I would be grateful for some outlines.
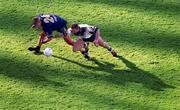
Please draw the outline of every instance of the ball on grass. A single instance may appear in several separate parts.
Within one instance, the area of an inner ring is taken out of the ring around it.
[[[44,54],[45,56],[50,57],[51,56],[53,52],[52,53],[52,49],[47,47],[46,49],[45,47]]]

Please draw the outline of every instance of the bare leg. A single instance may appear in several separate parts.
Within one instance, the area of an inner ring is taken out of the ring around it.
[[[99,45],[102,47],[106,48],[107,50],[111,52],[111,53],[115,58],[117,55],[117,53],[110,47],[108,43],[103,40],[100,35],[100,31],[98,30],[95,35],[96,37],[94,43],[96,46]]]
[[[95,35],[97,37],[94,39],[98,41],[95,43],[98,43],[94,45],[100,45],[102,47],[109,49],[110,47],[107,42],[106,42],[102,39],[100,35],[100,31],[98,30]]]
[[[43,32],[41,32],[40,35],[37,46],[38,47],[40,48],[42,45],[42,41],[46,38],[46,34]]]
[[[29,47],[28,50],[30,51],[34,51],[38,53],[39,52],[42,45],[42,39],[43,41],[46,37],[46,34],[43,32],[41,32],[40,35],[37,45],[38,46]]]

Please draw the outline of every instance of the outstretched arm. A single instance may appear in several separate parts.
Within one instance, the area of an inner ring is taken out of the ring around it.
[[[67,36],[63,36],[63,38],[67,44],[74,46],[72,45],[74,45],[74,41],[72,40],[70,36],[66,35]]]

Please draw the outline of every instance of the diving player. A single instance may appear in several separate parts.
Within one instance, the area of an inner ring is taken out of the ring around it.
[[[79,24],[75,23],[70,26],[72,27],[68,29],[68,34],[69,36],[73,35],[78,36],[78,38],[76,42],[74,43],[73,47],[73,51],[75,52],[81,50],[84,46],[84,44],[87,44],[89,43],[88,42],[93,42],[95,46],[99,46],[98,45],[105,48],[115,57],[117,57],[117,53],[110,47],[108,43],[103,40],[100,35],[100,31],[98,27],[97,29],[97,27],[85,24]],[[86,52],[87,53],[88,51],[88,45],[85,46]],[[87,43],[84,43],[86,42],[87,42]]]

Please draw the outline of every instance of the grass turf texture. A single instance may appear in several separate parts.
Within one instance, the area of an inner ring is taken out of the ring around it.
[[[121,110],[172,110],[180,109],[180,62],[180,21],[180,4],[179,0],[63,0],[60,1],[56,0],[30,0],[26,1],[20,0],[0,0],[0,45],[1,49],[0,56],[0,109],[23,109],[42,110],[46,109],[73,110]],[[61,39],[55,40],[43,46],[42,49],[49,47],[53,49],[53,56],[48,58],[41,54],[35,55],[26,49],[36,43],[39,31],[29,31],[32,17],[40,13],[53,13],[59,15],[68,20],[69,25],[74,21],[96,25],[101,29],[101,34],[118,53],[120,56],[117,58],[113,58],[110,53],[100,47],[97,48],[92,45],[90,47],[90,55],[94,59],[91,61],[85,60],[80,53],[73,53],[70,47]]]

